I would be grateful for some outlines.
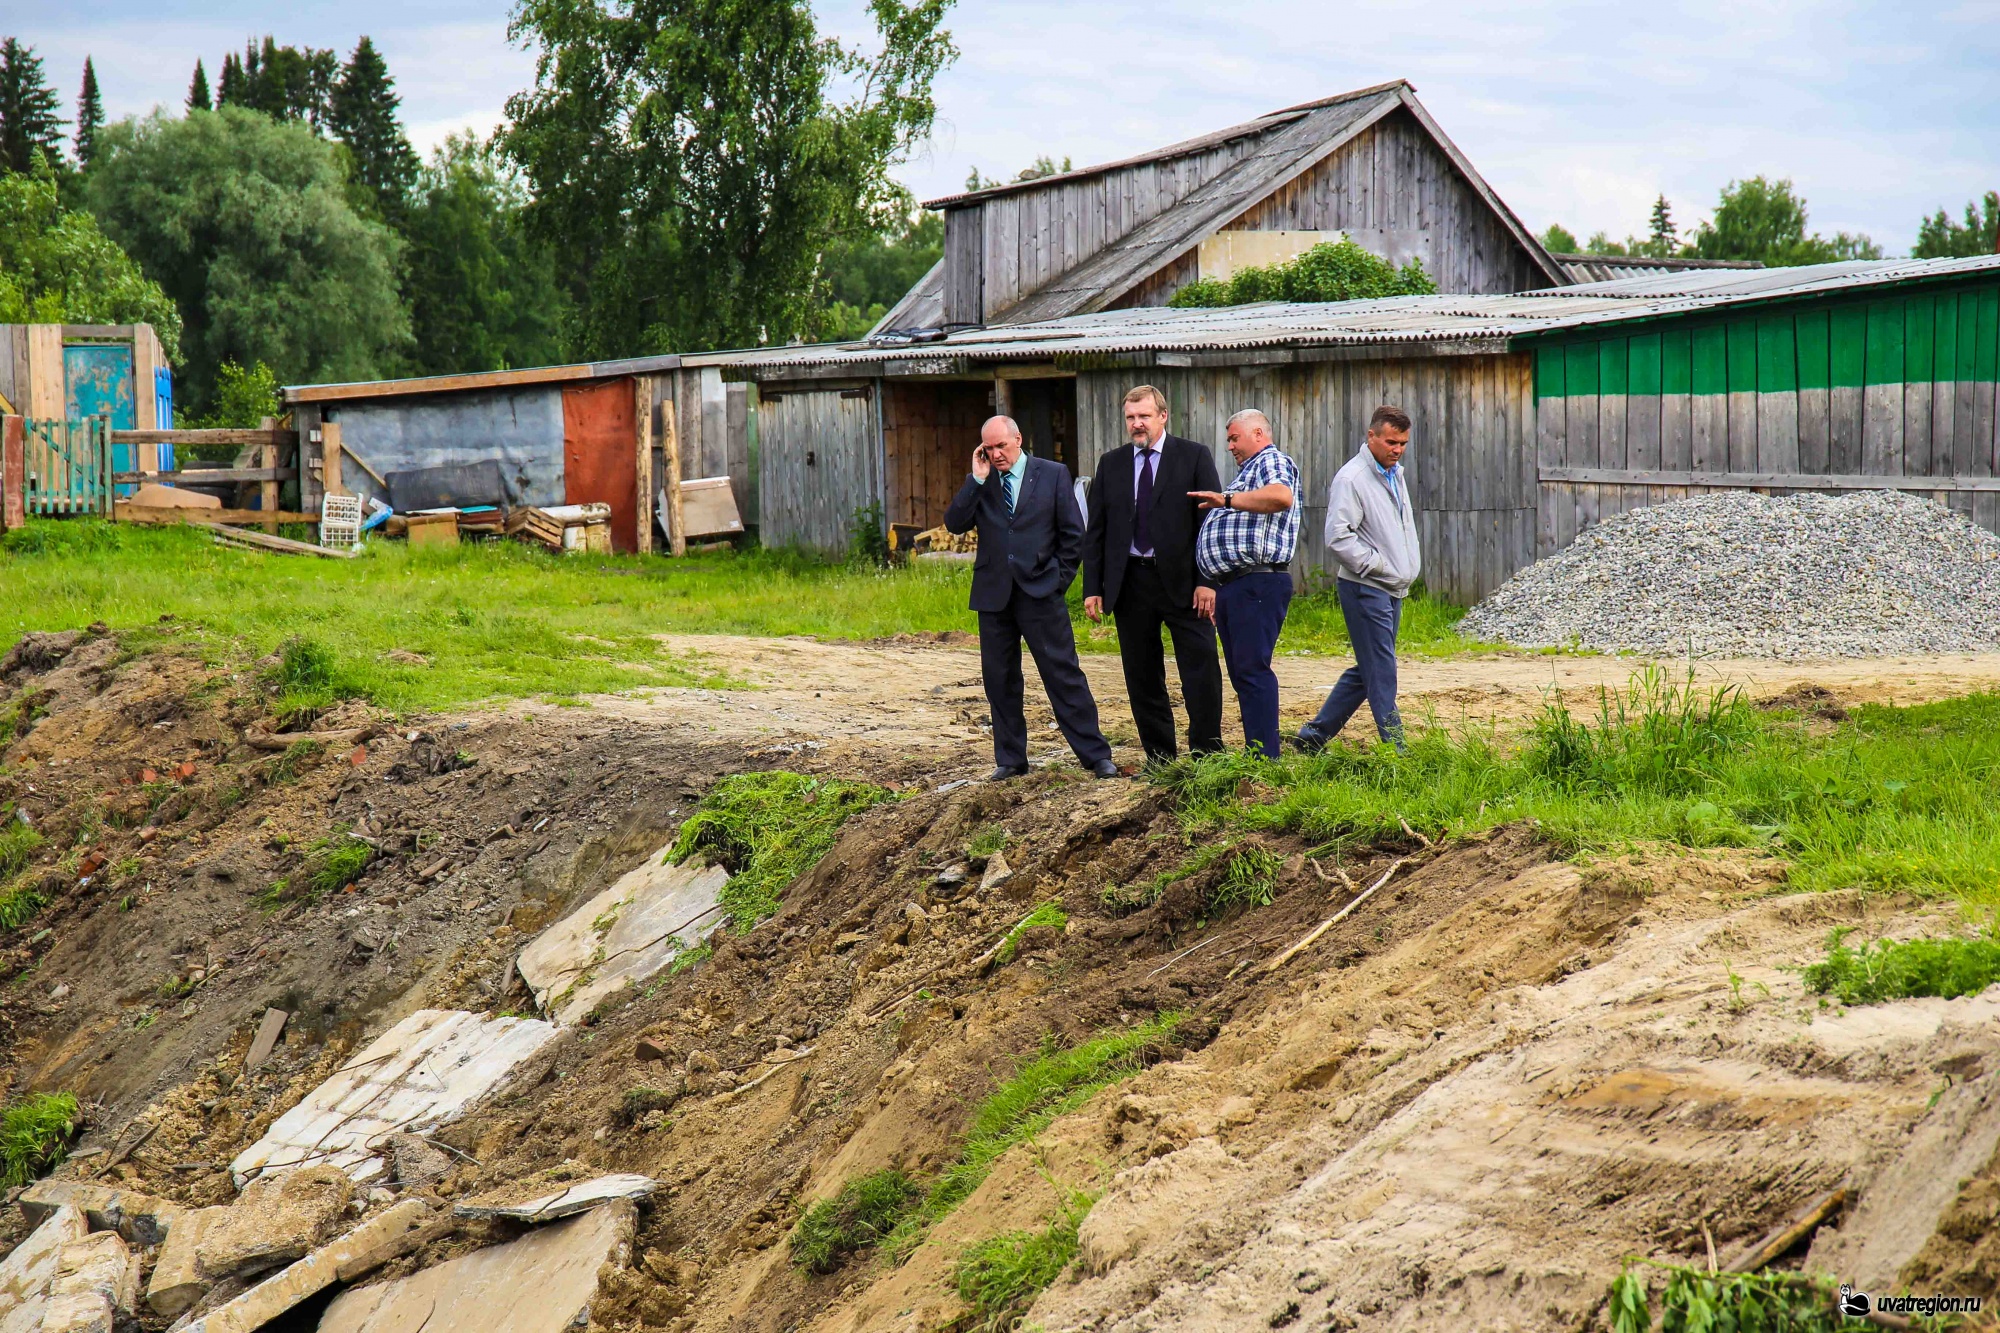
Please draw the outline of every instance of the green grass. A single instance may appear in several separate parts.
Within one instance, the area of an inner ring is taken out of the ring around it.
[[[1802,970],[1807,990],[1852,1005],[1915,997],[1957,998],[1977,994],[2000,981],[2000,936],[1990,932],[1973,938],[1922,938],[1898,942],[1882,940],[1853,949],[1843,941],[1849,930],[1836,930],[1828,940],[1828,958]]]
[[[826,1274],[836,1271],[854,1254],[874,1246],[888,1237],[924,1195],[924,1189],[902,1172],[890,1167],[846,1183],[835,1197],[817,1202],[803,1214],[789,1238],[792,1263],[813,1273]]]
[[[42,835],[30,826],[20,823],[11,810],[0,816],[5,822],[0,824],[0,882],[10,878],[27,865],[43,842]]]
[[[25,632],[79,628],[101,618],[119,632],[157,627],[163,614],[198,629],[197,635],[143,636],[142,644],[203,639],[212,655],[268,654],[298,635],[334,646],[324,685],[398,711],[448,708],[488,699],[585,695],[647,686],[727,683],[695,658],[668,654],[653,637],[664,633],[802,635],[849,640],[977,628],[966,606],[970,574],[965,566],[921,563],[894,569],[826,562],[783,551],[718,552],[674,561],[657,557],[556,557],[508,541],[412,550],[400,542],[374,541],[352,562],[283,557],[218,548],[196,529],[106,524],[90,520],[38,520],[0,539],[0,584],[11,593],[0,615],[0,651]],[[1345,654],[1349,645],[1333,592],[1317,590],[1294,601],[1279,652]],[[1460,609],[1419,595],[1405,604],[1401,647],[1418,655],[1484,651],[1455,634]],[[1083,650],[1116,652],[1116,630],[1082,618],[1080,580],[1070,593]],[[428,666],[385,661],[392,648],[422,654]]]
[[[48,902],[47,896],[41,892],[37,886],[21,883],[0,892],[0,930],[12,930],[17,929],[33,918]]]
[[[1604,850],[1652,840],[1691,846],[1765,848],[1788,859],[1790,883],[1804,889],[1858,887],[1952,896],[1986,909],[2000,904],[2000,695],[1987,694],[1907,708],[1864,706],[1832,731],[1808,727],[1796,715],[1763,713],[1735,692],[1703,693],[1648,671],[1621,692],[1604,692],[1596,717],[1578,721],[1553,704],[1527,736],[1504,743],[1492,730],[1412,732],[1409,754],[1336,745],[1317,755],[1262,761],[1237,754],[1183,760],[1161,773],[1191,834],[1208,837],[1231,829],[1282,831],[1325,845],[1397,842],[1404,822],[1434,838],[1467,835],[1507,823],[1536,820],[1544,837],[1564,852]],[[1273,788],[1273,799],[1246,805],[1235,796],[1245,776]]]
[[[304,876],[311,901],[339,891],[360,877],[374,855],[374,849],[367,843],[352,836],[345,826],[337,826],[332,833],[310,844]]]
[[[1275,878],[1282,866],[1282,859],[1266,848],[1245,846],[1232,851],[1225,873],[1208,895],[1206,906],[1211,916],[1233,906],[1258,907],[1271,905],[1275,898]]]
[[[1080,1226],[1095,1200],[1091,1194],[1064,1189],[1065,1200],[1057,1213],[1042,1229],[1007,1232],[966,1248],[953,1273],[958,1294],[968,1305],[976,1327],[986,1333],[1007,1333],[1016,1327],[1037,1296],[1059,1277],[1078,1254]]]
[[[69,1141],[82,1122],[77,1098],[66,1092],[30,1096],[12,1105],[0,1118],[0,1188],[28,1185],[63,1162]]]
[[[973,1193],[1007,1151],[1043,1132],[1057,1118],[1081,1107],[1100,1090],[1141,1072],[1154,1052],[1171,1040],[1183,1021],[1180,1013],[1164,1012],[1135,1027],[1105,1031],[1072,1047],[1060,1047],[1049,1041],[981,1104],[975,1113],[959,1158],[931,1185],[921,1204],[900,1223],[886,1245],[891,1254],[905,1254],[920,1243],[925,1233]]]
[[[996,964],[1002,966],[1012,961],[1017,951],[1020,939],[1031,930],[1046,926],[1061,932],[1067,925],[1069,919],[1059,902],[1049,901],[1040,904],[1026,917],[1014,926],[1003,939],[995,955]]]
[[[892,798],[888,789],[864,782],[813,778],[784,770],[733,775],[717,783],[683,824],[666,859],[679,864],[699,853],[730,870],[730,878],[719,896],[732,927],[740,934],[777,912],[783,892],[792,881],[809,871],[832,846],[839,828],[850,816]]]
[[[1002,851],[1009,841],[1010,836],[1005,828],[997,825],[990,825],[978,830],[966,843],[966,856],[973,859],[986,859]]]

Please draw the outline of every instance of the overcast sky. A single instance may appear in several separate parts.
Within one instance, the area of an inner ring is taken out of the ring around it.
[[[1706,214],[1726,181],[1759,173],[1792,178],[1811,206],[1814,229],[1866,231],[1894,254],[1908,251],[1919,216],[2000,186],[2000,0],[1942,4],[1816,4],[1782,0],[1676,5],[1410,3],[1291,0],[961,0],[950,22],[963,55],[939,82],[940,121],[932,143],[899,173],[921,198],[960,190],[970,168],[1006,178],[1044,152],[1085,166],[1336,92],[1403,76],[1502,197],[1536,230],[1558,221],[1577,232],[1642,233],[1653,197],[1664,191],[1683,226]],[[269,30],[283,42],[349,49],[364,31],[383,49],[403,96],[407,127],[421,150],[456,129],[491,130],[509,95],[532,79],[533,56],[506,41],[507,6],[494,0],[293,0],[283,6],[234,0],[0,0],[1,30],[34,45],[72,110],[84,54],[92,55],[113,117],[180,105],[197,55],[214,71],[223,52]],[[870,31],[858,0],[819,0],[822,22],[861,41]]]

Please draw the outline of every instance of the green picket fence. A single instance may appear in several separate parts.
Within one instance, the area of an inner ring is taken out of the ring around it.
[[[82,515],[112,516],[114,493],[110,417],[96,416],[75,420],[29,419],[25,421],[25,502],[28,513],[49,516]]]

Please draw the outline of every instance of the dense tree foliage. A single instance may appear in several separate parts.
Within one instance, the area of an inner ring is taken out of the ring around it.
[[[1981,200],[1967,202],[1962,222],[1954,222],[1943,209],[1920,222],[1917,243],[1911,253],[1917,258],[1965,257],[2000,252],[2000,191],[1988,191]]]
[[[956,52],[941,24],[950,0],[870,0],[881,49],[871,57],[820,33],[806,0],[637,0],[615,9],[587,0],[522,0],[510,31],[539,49],[535,86],[511,99],[504,145],[532,187],[529,224],[550,246],[575,312],[568,340],[577,355],[621,355],[647,350],[695,350],[813,336],[822,317],[820,257],[841,238],[881,231],[909,206],[887,173],[928,131],[936,114],[930,87],[937,72]]]
[[[278,120],[300,120],[321,129],[328,123],[333,93],[341,71],[334,50],[276,45],[275,38],[266,34],[261,43],[249,42],[241,58],[232,53],[225,56],[217,96],[217,106],[235,106],[257,111]]]
[[[943,256],[943,218],[937,213],[907,214],[897,229],[840,239],[828,247],[823,263],[826,302],[817,322],[818,336],[833,341],[855,340],[865,335]]]
[[[469,138],[449,139],[421,170],[402,225],[408,243],[405,291],[410,307],[414,338],[408,366],[414,374],[441,374],[555,363],[563,357],[558,319],[564,302],[555,284],[550,256],[526,236],[521,210],[526,196],[502,159],[487,146]]]
[[[408,342],[408,319],[396,286],[400,241],[386,226],[357,214],[348,201],[345,154],[301,124],[279,122],[236,105],[175,120],[158,115],[105,128],[86,188],[90,207],[108,233],[173,297],[185,321],[181,366],[194,404],[207,403],[222,362],[267,363],[287,382],[372,378],[392,367]]]
[[[1771,180],[1758,176],[1731,182],[1723,191],[1713,218],[1696,228],[1690,248],[1694,258],[1759,261],[1772,266],[1811,264],[1838,260],[1881,258],[1881,248],[1867,237],[1841,232],[1829,239],[1808,231],[1807,203],[1795,193],[1790,180]]]
[[[64,123],[57,113],[60,99],[47,80],[41,59],[11,36],[0,42],[0,170],[22,173],[33,172],[38,159],[60,160],[61,131]]]
[[[180,320],[174,302],[98,226],[91,214],[61,207],[51,164],[45,158],[32,174],[0,173],[0,323],[152,323],[170,361],[179,354]]]
[[[1436,285],[1419,260],[1413,258],[1400,268],[1372,254],[1349,239],[1334,243],[1320,243],[1289,262],[1260,267],[1247,267],[1224,279],[1198,279],[1181,288],[1168,303],[1176,307],[1231,306],[1265,301],[1330,302],[1436,293]]]

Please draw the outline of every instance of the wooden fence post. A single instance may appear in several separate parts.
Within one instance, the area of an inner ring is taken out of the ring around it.
[[[279,489],[275,479],[260,483],[260,509],[274,516],[263,521],[262,526],[265,532],[275,535],[278,528],[278,522],[275,516],[279,507],[278,499]],[[259,467],[275,470],[280,464],[277,443],[273,440],[262,445],[258,451]],[[260,420],[260,429],[275,432],[278,427],[277,417],[266,417]]]
[[[654,400],[652,379],[645,375],[634,376],[634,406],[636,461],[636,495],[637,529],[635,549],[639,554],[648,554],[654,549],[653,534],[654,494],[652,459],[653,436],[652,421]]]
[[[682,495],[682,467],[677,425],[677,402],[670,400],[663,404],[663,438],[671,554],[676,557],[685,556],[687,546]]]
[[[322,441],[322,492],[328,494],[346,495],[342,474],[342,451],[341,428],[339,422],[324,422],[321,427]],[[303,454],[303,436],[300,450]]]
[[[9,414],[0,419],[0,532],[25,527],[25,419],[19,415]]]

